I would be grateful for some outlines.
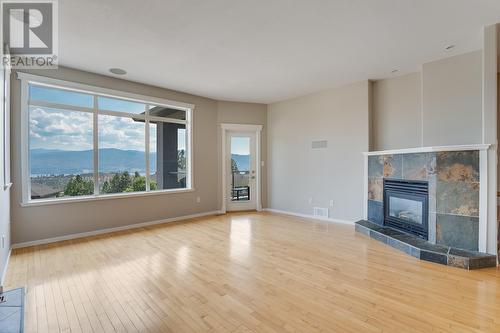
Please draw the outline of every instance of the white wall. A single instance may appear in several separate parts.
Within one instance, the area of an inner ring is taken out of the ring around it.
[[[312,214],[314,206],[328,208],[330,200],[334,200],[334,207],[330,211],[330,218],[353,221],[363,217],[363,152],[368,150],[369,142],[369,81],[357,83],[298,98],[268,105],[268,173],[269,177],[268,188],[268,204],[269,208],[303,214]],[[327,140],[329,146],[325,149],[312,150],[311,143],[315,140]],[[308,202],[312,197],[312,204]]]

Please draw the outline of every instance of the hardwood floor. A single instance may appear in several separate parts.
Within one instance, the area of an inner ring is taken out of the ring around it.
[[[25,332],[103,332],[124,331],[161,332],[406,332],[500,332],[500,269],[468,271],[420,261],[354,232],[353,226],[323,222],[315,222],[269,213],[240,213],[150,227],[13,251],[6,279],[6,288],[27,287],[25,322]]]

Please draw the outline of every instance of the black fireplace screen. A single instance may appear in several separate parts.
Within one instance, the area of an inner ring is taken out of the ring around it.
[[[384,225],[390,226],[415,235],[427,240],[428,236],[428,182],[424,181],[413,181],[394,179],[384,179]]]

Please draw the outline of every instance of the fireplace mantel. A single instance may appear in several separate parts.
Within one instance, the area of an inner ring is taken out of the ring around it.
[[[385,155],[400,154],[423,153],[431,152],[456,151],[487,150],[490,146],[490,144],[471,144],[467,145],[459,145],[441,146],[425,147],[421,147],[398,149],[390,150],[376,151],[362,152],[366,156]]]

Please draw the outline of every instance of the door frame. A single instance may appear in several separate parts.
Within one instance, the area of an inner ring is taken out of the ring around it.
[[[227,154],[226,135],[228,131],[247,132],[255,133],[255,146],[256,182],[256,187],[255,191],[256,195],[256,207],[257,211],[262,211],[261,196],[261,169],[262,165],[261,158],[261,133],[263,126],[261,125],[240,124],[226,123],[222,123],[221,126],[221,167],[221,182],[222,198],[221,213],[226,213],[227,209],[226,170],[227,172],[226,158]]]
[[[256,173],[258,162],[256,152],[256,133],[253,131],[234,131],[230,130],[226,132],[226,187],[226,210],[231,212],[236,211],[248,211],[257,210],[257,178]],[[247,200],[237,201],[232,201],[232,184],[235,178],[231,178],[232,172],[232,138],[245,138],[249,139],[249,152],[250,154],[248,175],[249,189],[249,197]]]

